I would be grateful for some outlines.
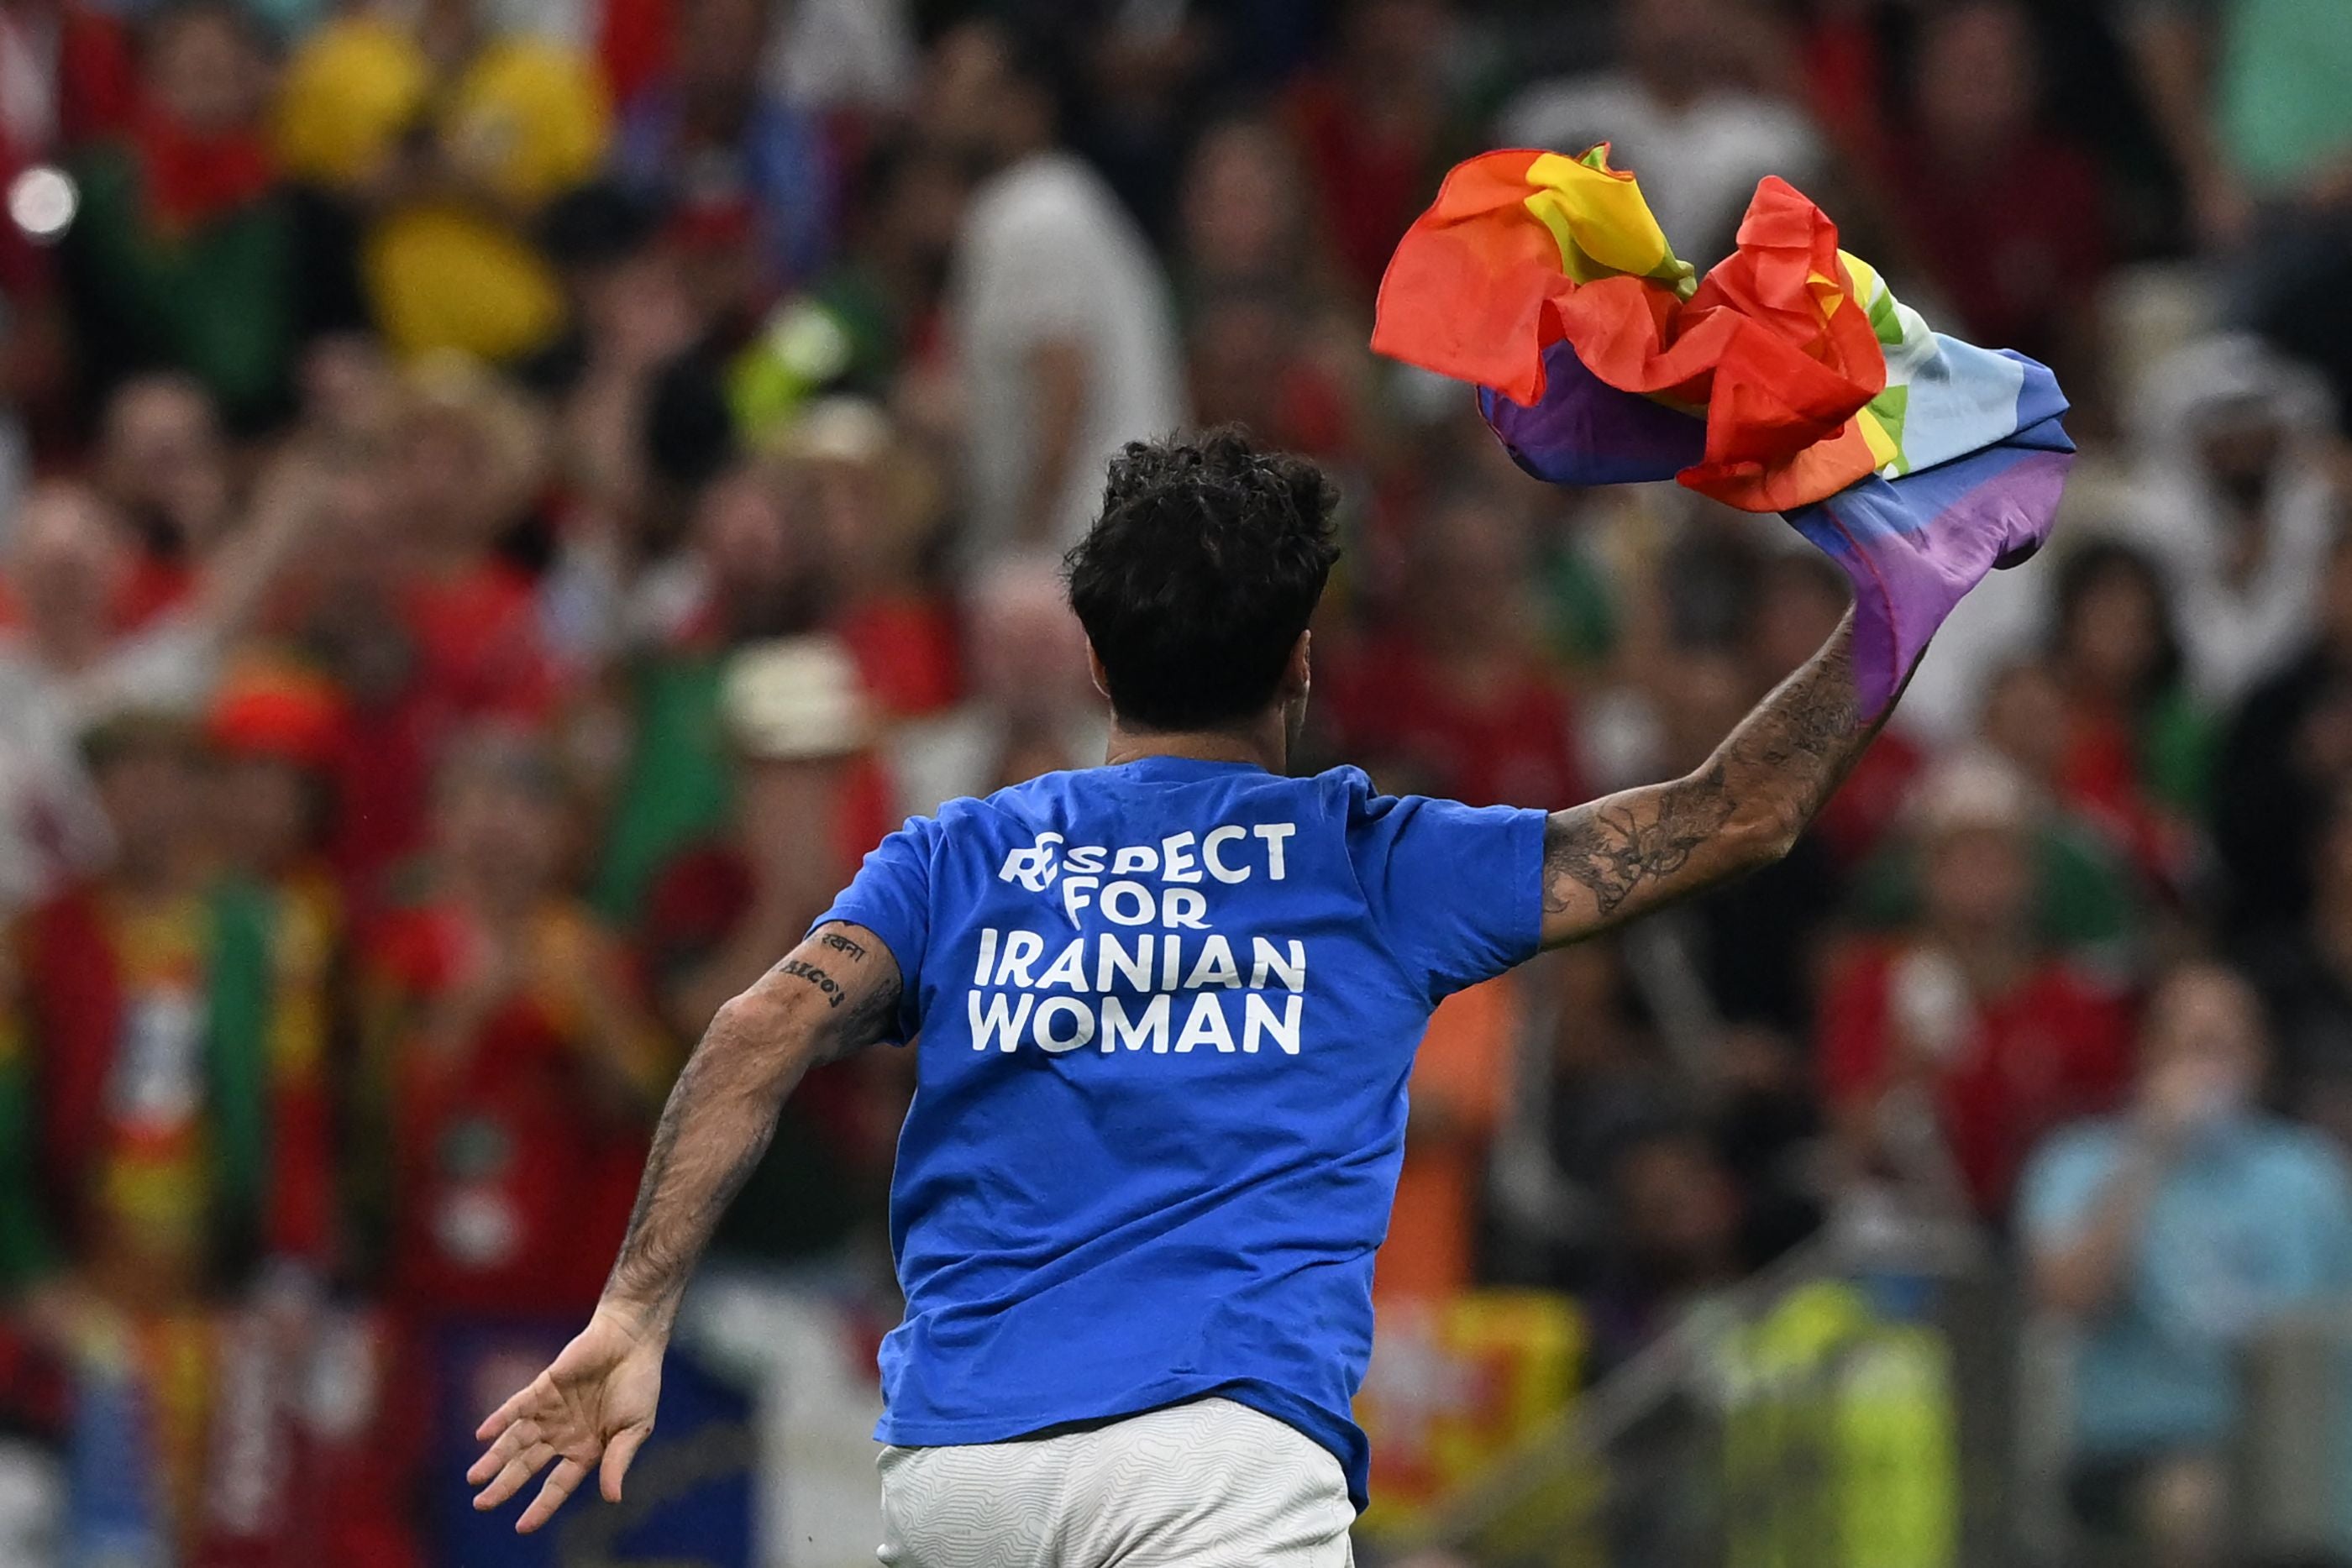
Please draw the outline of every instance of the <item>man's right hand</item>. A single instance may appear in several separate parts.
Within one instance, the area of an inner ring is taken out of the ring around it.
[[[552,1458],[558,1461],[544,1486],[516,1524],[518,1533],[530,1533],[553,1514],[592,1469],[601,1467],[601,1490],[607,1501],[619,1501],[628,1465],[653,1429],[667,1333],[641,1326],[612,1308],[601,1307],[588,1324],[537,1377],[482,1423],[476,1436],[488,1447],[467,1472],[467,1482],[482,1487],[473,1506],[484,1511],[504,1503]]]

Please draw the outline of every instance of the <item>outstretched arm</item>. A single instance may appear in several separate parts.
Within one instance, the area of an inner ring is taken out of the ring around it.
[[[1885,714],[1867,723],[1861,720],[1852,656],[1852,612],[1814,656],[1774,690],[1694,773],[1666,783],[1626,790],[1551,815],[1546,832],[1542,943],[1552,947],[1582,939],[1784,857],[1883,725]]]
[[[671,1092],[656,1130],[625,1239],[592,1321],[546,1370],[487,1419],[476,1436],[489,1446],[468,1472],[478,1510],[500,1505],[551,1459],[560,1461],[517,1527],[525,1533],[539,1527],[600,1461],[604,1497],[617,1501],[628,1463],[653,1428],[661,1361],[685,1284],[725,1208],[768,1146],[783,1099],[809,1068],[866,1045],[880,1037],[897,1010],[903,985],[894,956],[871,931],[832,922],[719,1011]]]

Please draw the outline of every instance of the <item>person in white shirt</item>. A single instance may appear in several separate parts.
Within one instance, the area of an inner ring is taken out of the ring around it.
[[[969,585],[962,599],[972,690],[953,708],[901,726],[890,740],[888,760],[903,815],[929,815],[957,797],[985,794],[1046,771],[1087,766],[1105,746],[1108,728],[1088,676],[1083,632],[1068,606],[1059,570],[1044,559],[1014,557],[989,568]]]
[[[2162,560],[2179,609],[2191,687],[2208,704],[2226,707],[2301,651],[2315,631],[2318,590],[2344,499],[2329,468],[2327,444],[2335,411],[2322,379],[2248,335],[2226,334],[2196,340],[2156,364],[2131,413],[2136,472],[2129,534]]]
[[[974,561],[1026,549],[1060,549],[1080,538],[1097,507],[1103,466],[1127,442],[1168,435],[1185,421],[1179,343],[1167,282],[1140,230],[1096,172],[1055,141],[1058,117],[1051,72],[1018,35],[993,22],[970,22],[938,43],[924,96],[933,133],[986,172],[969,201],[953,263],[950,317],[964,385],[967,557]]]
[[[1728,253],[1740,217],[1760,177],[1776,173],[1802,189],[1824,169],[1825,156],[1820,139],[1801,110],[1757,92],[1738,78],[1749,31],[1738,7],[1723,0],[1631,0],[1622,10],[1620,64],[1611,70],[1535,82],[1506,105],[1496,122],[1502,144],[1577,154],[1601,140],[1612,142],[1612,166],[1639,172],[1649,205],[1680,256],[1704,267]]]

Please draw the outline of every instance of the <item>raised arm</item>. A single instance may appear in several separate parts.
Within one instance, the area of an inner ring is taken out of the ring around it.
[[[484,1511],[504,1502],[551,1459],[560,1461],[516,1528],[525,1533],[539,1527],[601,1460],[603,1495],[616,1501],[628,1464],[653,1427],[662,1357],[686,1283],[724,1211],[769,1145],[784,1099],[807,1070],[879,1039],[898,1008],[902,981],[894,956],[870,931],[835,922],[818,930],[756,983],[720,1009],[673,1089],[658,1124],[625,1239],[591,1322],[535,1380],[484,1421],[476,1436],[488,1446],[467,1474]]]
[[[1866,723],[1860,718],[1852,657],[1851,612],[1818,653],[1762,701],[1696,772],[1666,783],[1629,789],[1551,815],[1546,832],[1542,943],[1552,947],[1582,939],[1783,858],[1885,722],[1885,713]]]

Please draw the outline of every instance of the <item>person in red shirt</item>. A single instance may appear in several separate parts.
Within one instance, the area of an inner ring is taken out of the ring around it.
[[[1915,88],[1911,126],[1880,136],[1882,183],[1910,255],[1959,314],[1957,326],[1973,340],[2013,347],[2053,365],[2082,402],[2096,348],[2090,301],[2113,249],[2100,172],[2089,153],[2041,124],[2039,65],[2032,20],[2015,0],[1969,0],[1929,14],[1916,57],[1923,63]]]
[[[1443,794],[1475,806],[1515,800],[1565,807],[1587,797],[1572,719],[1571,695],[1541,649],[1535,608],[1528,597],[1529,539],[1521,516],[1484,492],[1463,492],[1442,502],[1428,514],[1417,538],[1401,630],[1334,657],[1327,688],[1341,751],[1377,759],[1383,787]]]
[[[546,747],[525,730],[494,725],[465,733],[450,749],[433,791],[432,851],[421,895],[380,917],[362,939],[363,1118],[373,1145],[351,1166],[357,1181],[389,1177],[389,1190],[362,1195],[394,1303],[419,1325],[468,1319],[530,1320],[593,1303],[603,1281],[602,1249],[622,1234],[651,1121],[673,1064],[666,1038],[640,1000],[621,947],[562,886],[568,828],[562,783]]]
[[[2122,996],[2040,949],[2033,934],[2033,875],[2030,832],[2036,806],[2031,787],[2010,765],[1987,754],[1951,758],[1927,777],[1911,811],[1922,862],[1922,912],[1912,930],[1860,945],[1833,964],[1822,1003],[1818,1064],[1839,1141],[1853,1170],[1876,1170],[1994,1220],[2004,1215],[2021,1162],[2051,1127],[2110,1105],[2127,1078],[2130,1014]]]
[[[1307,165],[1323,224],[1348,283],[1368,298],[1375,289],[1397,240],[1436,190],[1437,179],[1462,130],[1444,75],[1452,16],[1444,0],[1366,0],[1346,8],[1338,52],[1328,66],[1304,75],[1289,94],[1286,119]]]
[[[532,580],[496,548],[537,499],[546,433],[521,397],[487,371],[455,361],[430,361],[413,374],[396,413],[390,455],[354,455],[331,487],[336,536],[308,588],[303,643],[352,700],[332,782],[341,805],[331,853],[359,908],[375,900],[385,873],[425,844],[432,779],[442,751],[460,727],[490,717],[534,724],[550,715],[561,692]]]
[[[199,564],[235,526],[236,496],[227,444],[213,399],[198,382],[179,372],[161,371],[134,376],[117,386],[104,408],[95,464],[98,486],[135,531],[142,549],[114,607],[119,630],[132,630],[184,602],[194,591]]]
[[[924,579],[920,564],[938,541],[941,478],[880,406],[857,397],[830,395],[807,406],[782,436],[781,451],[805,490],[835,606],[829,621],[856,662],[859,682],[888,717],[901,718],[935,713],[960,695],[961,674],[954,620],[945,601]]]

